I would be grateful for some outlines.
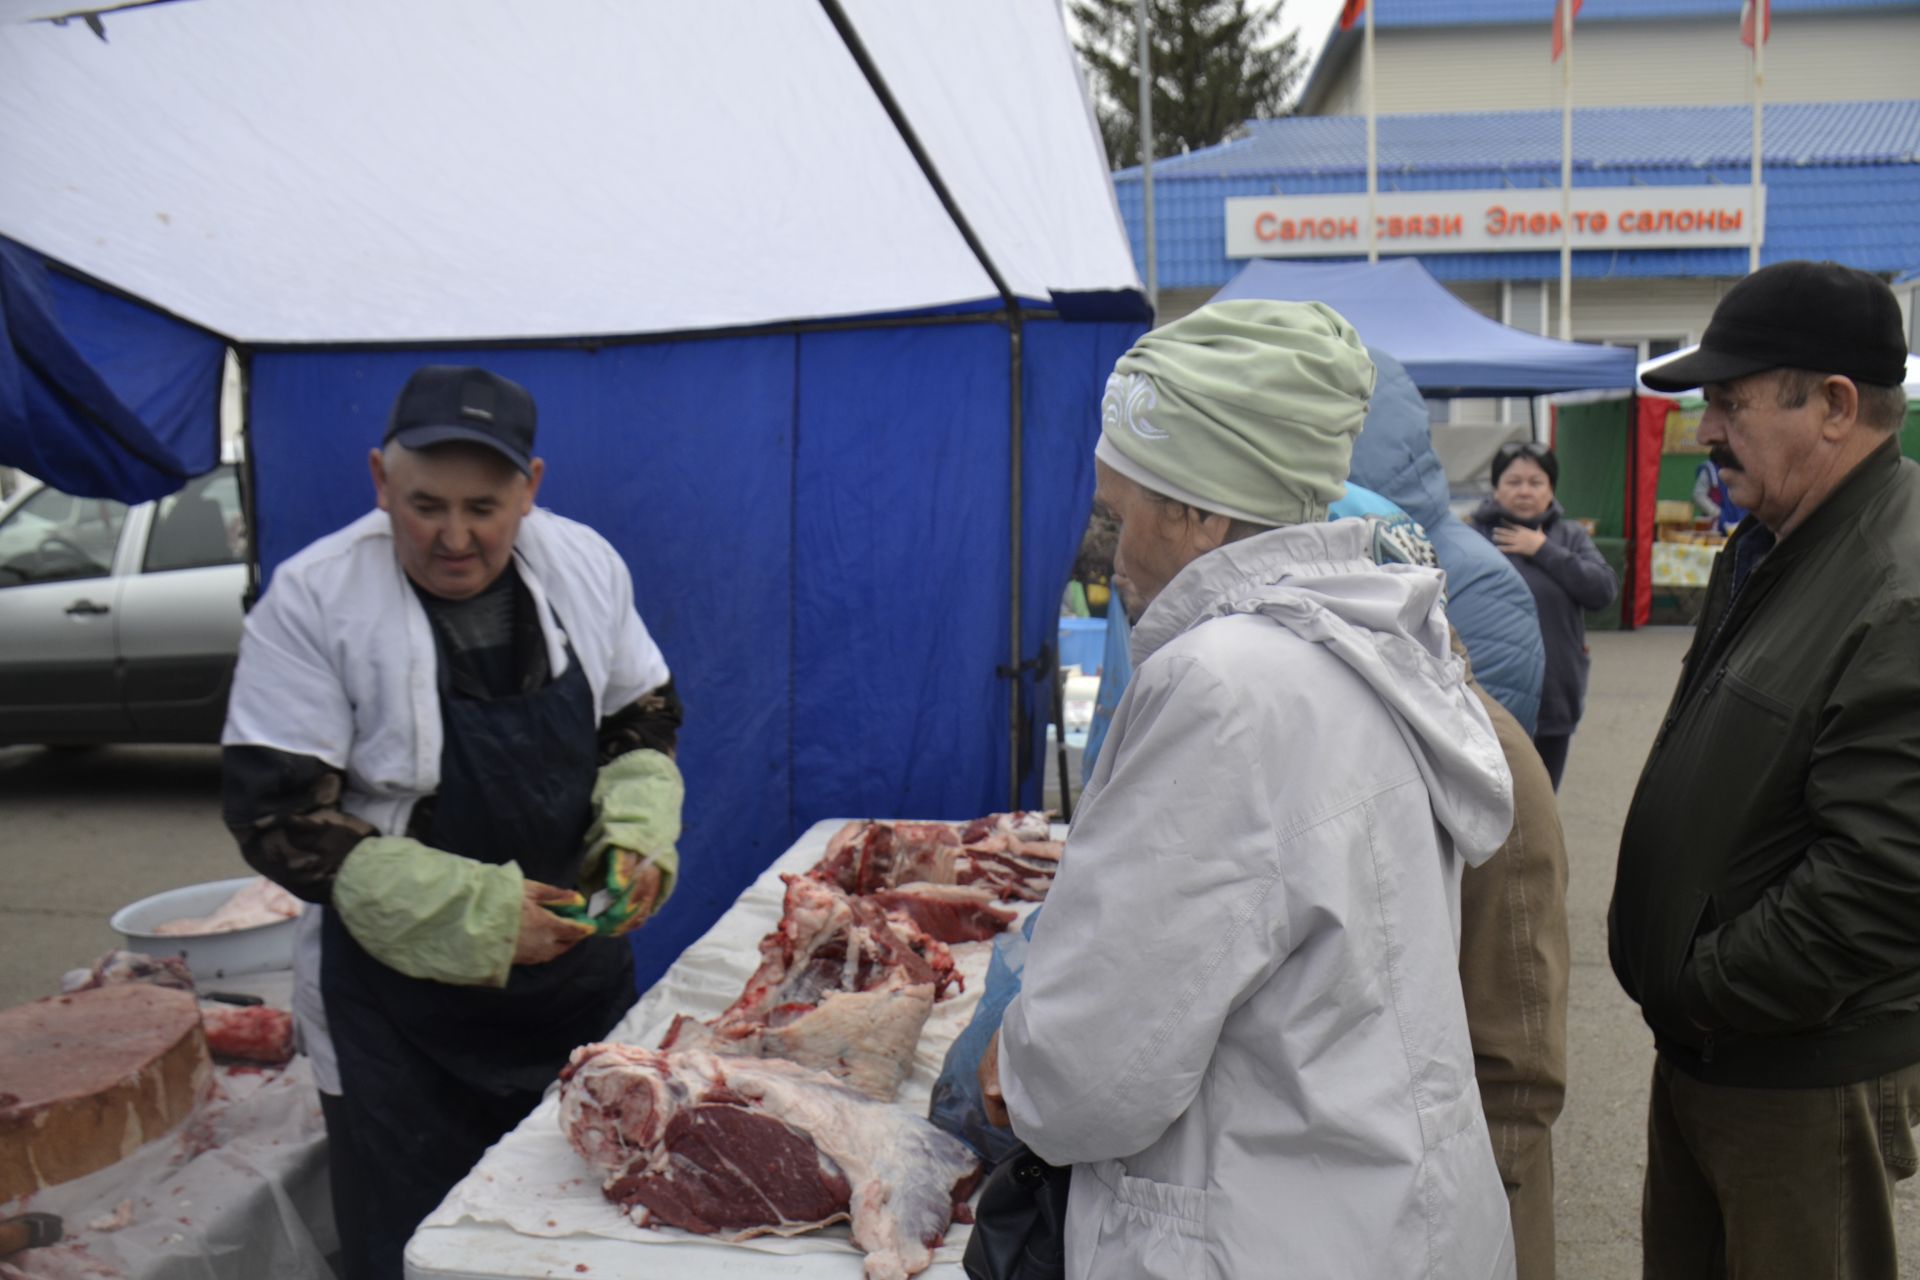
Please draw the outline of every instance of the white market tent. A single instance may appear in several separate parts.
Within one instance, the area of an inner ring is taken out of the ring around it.
[[[545,504],[594,525],[622,551],[689,710],[681,756],[689,786],[686,884],[640,945],[641,981],[660,971],[797,832],[830,813],[959,817],[1038,797],[1040,675],[1088,500],[1099,394],[1113,360],[1142,328],[1147,313],[1073,54],[1053,0],[340,0],[324,5],[202,0],[110,6],[57,23],[63,0],[0,1],[0,459],[87,492],[148,497],[213,464],[220,361],[231,348],[245,368],[250,499],[262,572],[369,505],[364,458],[405,375],[423,362],[482,362],[528,385],[540,404]]]

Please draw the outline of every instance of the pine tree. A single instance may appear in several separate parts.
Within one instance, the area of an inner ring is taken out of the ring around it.
[[[1147,0],[1150,30],[1155,155],[1165,156],[1218,143],[1247,118],[1280,115],[1288,94],[1303,68],[1296,34],[1272,39],[1280,20],[1281,0],[1249,4],[1247,0]],[[1123,167],[1139,162],[1136,0],[1072,0],[1071,12],[1080,29],[1079,50],[1092,75],[1096,115],[1112,166]]]

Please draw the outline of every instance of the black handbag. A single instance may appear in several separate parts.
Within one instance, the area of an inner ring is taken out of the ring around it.
[[[969,1280],[1058,1280],[1065,1275],[1064,1236],[1071,1168],[1051,1166],[1037,1157],[1025,1144],[1020,1144],[993,1170],[984,1183],[975,1209],[975,1222],[962,1260]]]

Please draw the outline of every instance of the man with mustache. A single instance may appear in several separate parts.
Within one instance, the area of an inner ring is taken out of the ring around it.
[[[1783,262],[1746,276],[1719,303],[1698,350],[1644,377],[1657,390],[1703,386],[1708,403],[1700,427],[1734,502],[1749,511],[1718,559],[1692,646],[1624,824],[1609,926],[1611,965],[1653,1031],[1656,1045],[1642,1214],[1645,1277],[1895,1277],[1893,1183],[1916,1172],[1911,1124],[1920,1107],[1920,468],[1899,453],[1906,348],[1896,299],[1878,277],[1832,263]]]

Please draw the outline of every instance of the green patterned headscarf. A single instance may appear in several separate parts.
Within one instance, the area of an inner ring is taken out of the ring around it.
[[[1223,515],[1271,526],[1324,521],[1329,503],[1343,496],[1354,437],[1362,427],[1376,371],[1353,327],[1325,304],[1243,299],[1214,303],[1146,334],[1117,363],[1103,396],[1100,458],[1147,487]]]

